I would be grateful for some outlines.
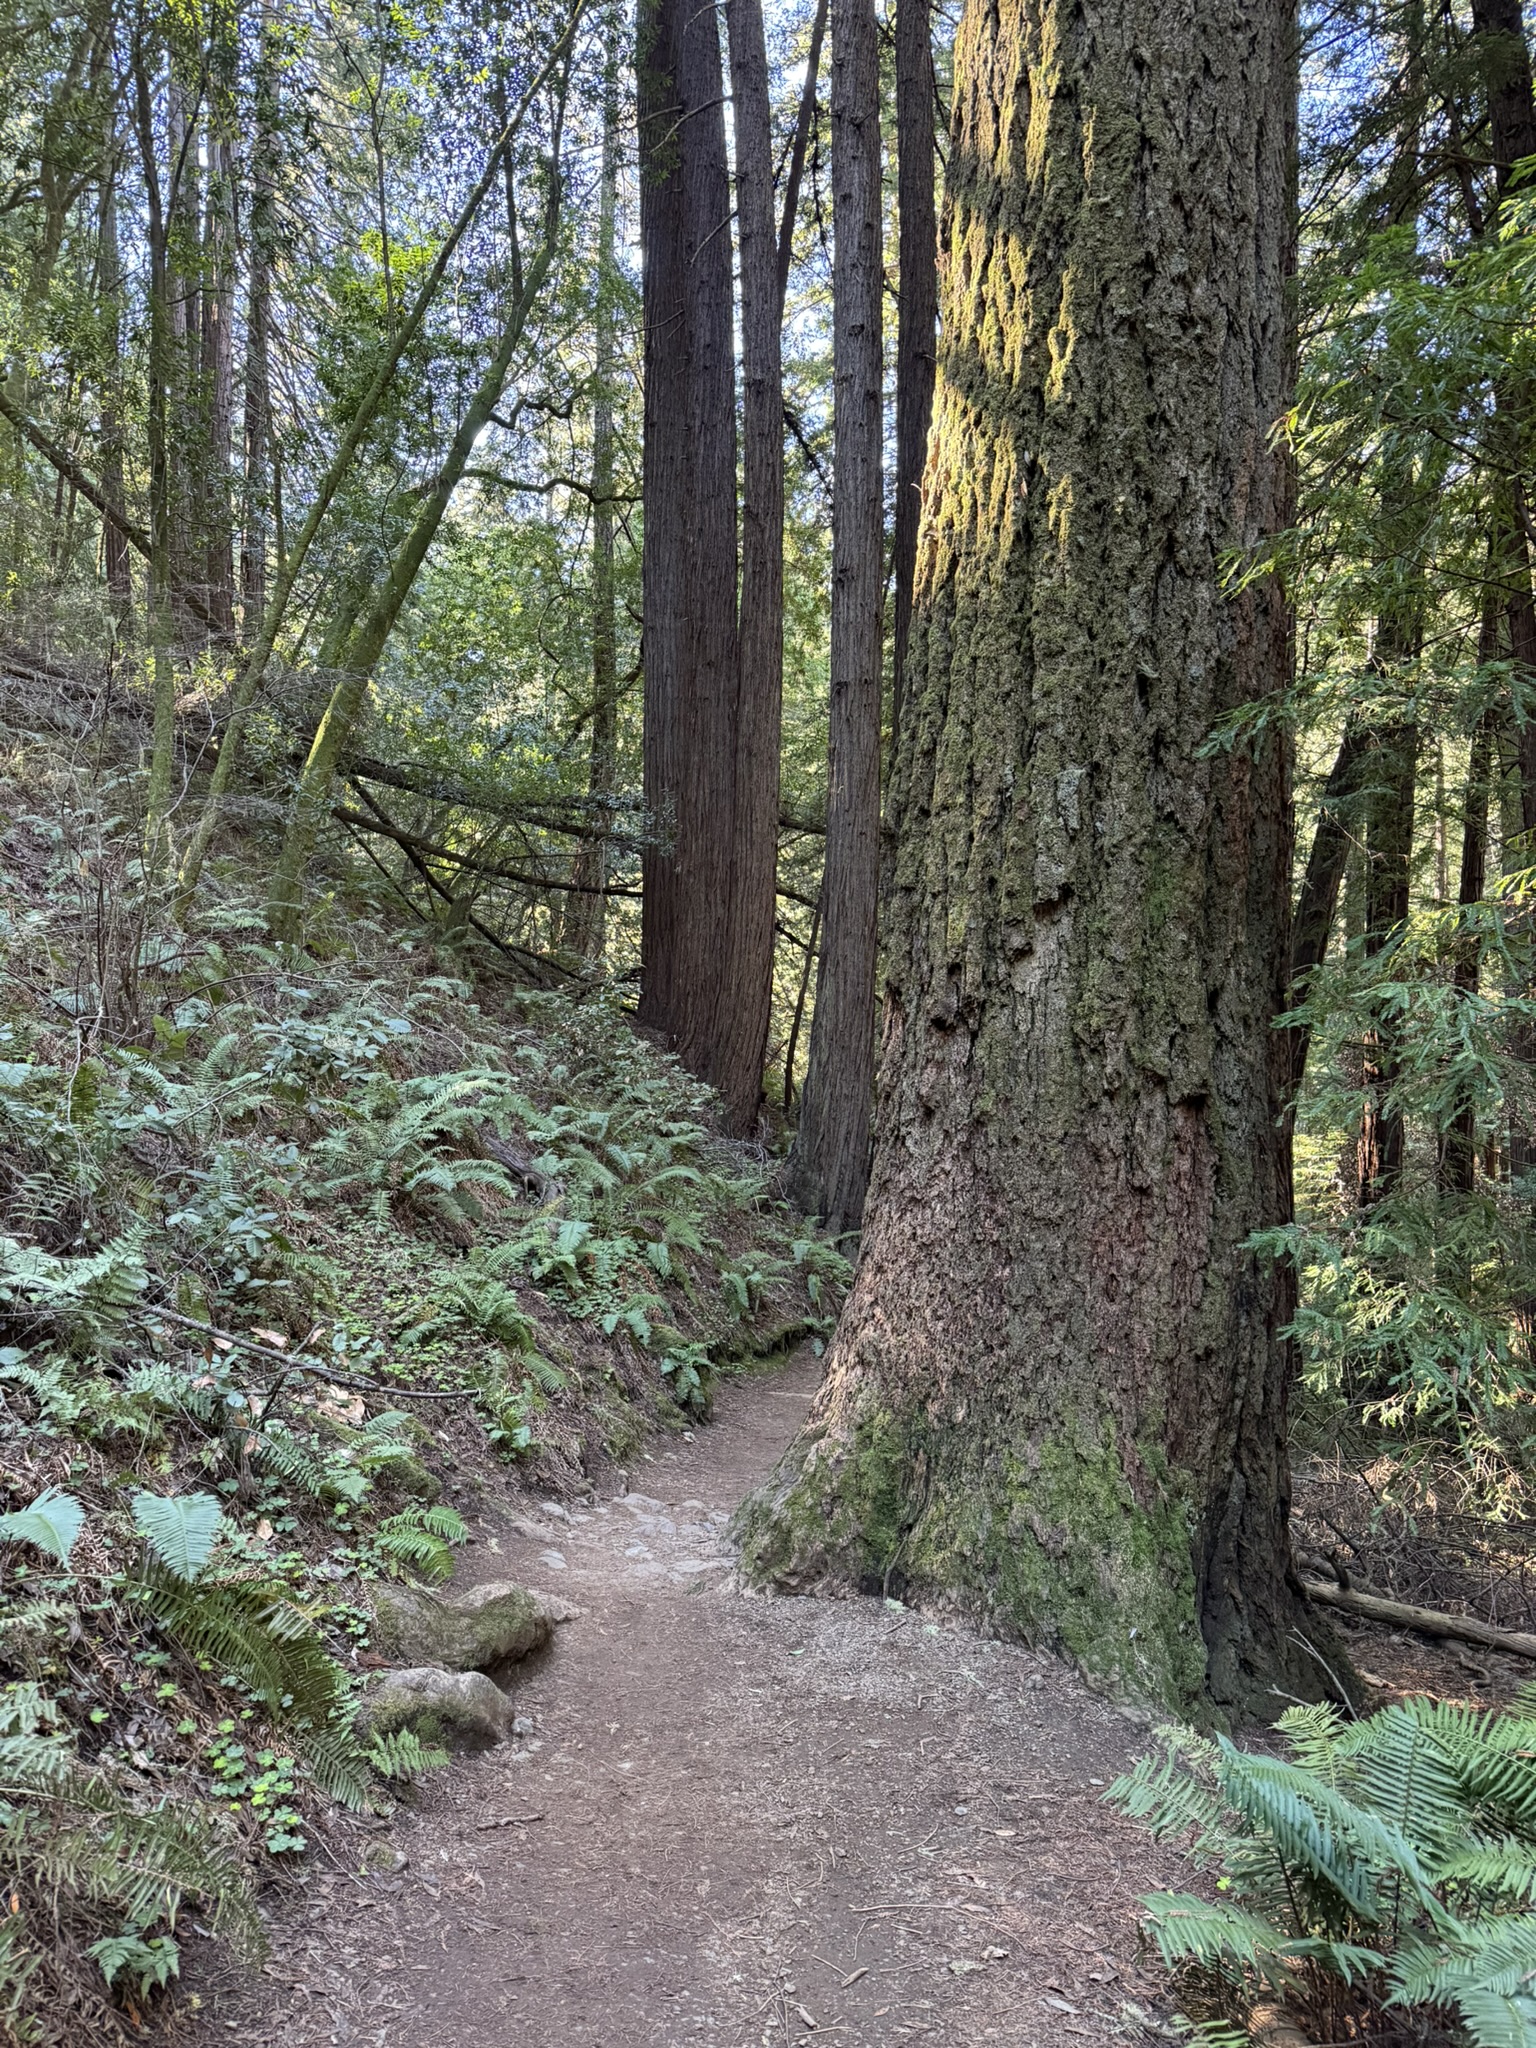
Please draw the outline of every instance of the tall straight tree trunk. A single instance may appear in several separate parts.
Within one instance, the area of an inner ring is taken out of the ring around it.
[[[122,398],[121,300],[123,279],[117,223],[117,165],[115,148],[103,179],[100,201],[101,268],[106,321],[107,365],[101,412],[101,482],[108,500],[119,507],[125,504],[124,475],[125,437],[121,410]],[[132,581],[128,539],[110,519],[103,517],[101,524],[104,575],[114,612],[121,623],[126,623],[131,609]]]
[[[883,576],[881,262],[881,175],[878,29],[872,0],[831,0],[831,128],[833,200],[834,458],[828,816],[822,900],[823,934],[806,1078],[787,1182],[796,1199],[837,1235],[859,1228],[868,1176],[873,1082],[879,864],[879,781]]]
[[[173,48],[167,58],[163,300],[166,341],[163,351],[169,580],[175,588],[189,587],[204,595],[203,550],[200,541],[206,510],[205,484],[208,448],[206,392],[202,375],[201,312],[201,167],[199,161],[199,88],[184,77],[182,64]],[[178,598],[174,607],[180,625],[189,635],[196,630],[195,617]]]
[[[811,27],[805,73],[785,180],[778,244],[778,290],[781,310],[786,297],[789,273],[792,265],[794,236],[806,157],[817,104],[822,51],[828,12],[828,0],[817,0]]]
[[[1472,736],[1464,804],[1458,903],[1464,911],[1481,902],[1486,888],[1489,813],[1495,720],[1487,711],[1479,719]],[[1476,1181],[1477,1139],[1475,1111],[1470,1103],[1460,1109],[1441,1139],[1437,1174],[1443,1193],[1471,1195]],[[1480,946],[1475,934],[1464,931],[1458,935],[1453,966],[1453,986],[1465,1000],[1476,995],[1480,979]],[[1479,655],[1482,664],[1497,659],[1497,607],[1486,603]]]
[[[150,544],[147,611],[152,657],[152,743],[146,791],[145,870],[158,879],[169,860],[169,820],[174,763],[176,697],[170,606],[171,565],[174,518],[168,423],[168,386],[176,359],[167,243],[168,229],[157,155],[150,67],[154,57],[140,18],[136,25],[131,60],[135,116],[146,200],[146,237],[149,263],[148,300],[149,317],[146,432],[150,519]]]
[[[1533,600],[1531,559],[1522,512],[1522,457],[1528,444],[1536,398],[1529,376],[1497,379],[1494,389],[1496,457],[1509,474],[1496,480],[1496,560],[1489,572],[1502,584],[1511,656],[1518,677],[1528,688],[1536,677],[1536,604]],[[1472,19],[1482,61],[1498,203],[1489,226],[1494,227],[1519,162],[1536,154],[1536,92],[1521,0],[1473,0]],[[1518,743],[1523,831],[1536,835],[1536,722],[1527,719],[1520,727]],[[1516,1119],[1508,1131],[1510,1176],[1521,1180],[1536,1170],[1536,1140]],[[1522,1022],[1511,1033],[1512,1051],[1528,1065],[1536,1063],[1536,1031]]]
[[[1346,728],[1323,794],[1293,919],[1287,1009],[1294,1009],[1305,999],[1309,977],[1325,958],[1336,920],[1339,896],[1352,846],[1356,844],[1355,802],[1367,741],[1366,730],[1353,720]],[[1310,1041],[1310,1025],[1298,1024],[1287,1027],[1288,1099],[1292,1103],[1303,1082]]]
[[[270,472],[272,419],[270,358],[272,277],[278,122],[278,50],[271,16],[264,8],[254,78],[255,131],[250,159],[250,199],[247,236],[249,246],[243,376],[243,482],[241,516],[240,595],[245,636],[250,639],[259,625],[266,602],[271,494]]]
[[[1366,785],[1365,951],[1368,958],[1379,955],[1406,920],[1409,911],[1418,746],[1418,727],[1407,722],[1372,729],[1362,773]],[[1364,1102],[1358,1145],[1358,1201],[1366,1207],[1394,1191],[1400,1180],[1404,1161],[1404,1127],[1401,1109],[1389,1099],[1401,1066],[1395,1026],[1383,1018],[1366,1033],[1362,1074]]]
[[[644,336],[643,555],[644,795],[651,828],[643,861],[641,1018],[697,1076],[714,1077],[730,899],[739,675],[737,623],[737,493],[730,214],[718,24],[715,10],[687,0],[642,0],[637,16]]]
[[[761,0],[725,0],[734,120],[742,353],[742,528],[733,823],[727,946],[713,1069],[728,1129],[747,1133],[756,1122],[762,1090],[772,998],[780,778],[783,623],[783,416],[780,289],[775,225],[770,93]]]
[[[740,1521],[749,1571],[796,1586],[829,1577],[947,1601],[1005,1632],[1063,1649],[1107,1687],[1180,1706],[1274,1713],[1274,1688],[1315,1697],[1323,1677],[1299,1636],[1318,1636],[1289,1563],[1286,1429],[1293,1281],[1246,1242],[1291,1215],[1283,1040],[1270,1023],[1284,1002],[1289,946],[1289,759],[1273,728],[1230,753],[1205,745],[1222,716],[1289,683],[1291,622],[1273,581],[1229,591],[1223,562],[1289,523],[1291,479],[1271,434],[1289,399],[1296,42],[1288,0],[969,0],[956,42],[954,123],[946,184],[943,324],[898,783],[885,1033],[875,1163],[858,1272],[807,1427]]]
[[[921,486],[934,389],[938,307],[935,135],[936,98],[931,35],[931,0],[897,0],[895,34],[900,281],[896,373],[896,454],[893,586],[892,755],[899,736],[917,546]]]
[[[203,520],[201,547],[207,606],[221,637],[232,639],[234,631],[234,543],[230,481],[230,454],[233,419],[233,322],[231,317],[236,270],[234,220],[234,157],[228,138],[211,133],[204,237],[200,375],[203,415],[206,422],[205,470],[198,491]]]
[[[617,643],[614,560],[615,519],[614,383],[616,366],[615,237],[619,144],[618,53],[612,45],[605,77],[603,144],[599,196],[592,439],[592,676],[593,694],[588,793],[596,808],[612,797],[616,782],[617,716]],[[572,878],[577,885],[566,910],[567,944],[589,965],[602,961],[605,941],[608,852],[606,837],[597,833],[580,841]]]

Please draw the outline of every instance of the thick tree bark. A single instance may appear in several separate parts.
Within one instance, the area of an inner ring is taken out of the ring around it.
[[[892,755],[899,737],[917,547],[921,488],[935,377],[938,305],[935,137],[936,100],[932,50],[930,0],[897,0],[895,33],[900,281],[896,373],[896,454],[893,586]]]
[[[881,260],[881,179],[878,33],[873,0],[831,0],[832,90],[834,452],[828,820],[822,896],[823,932],[807,1071],[797,1133],[785,1179],[796,1200],[836,1235],[856,1230],[861,1224],[868,1173],[874,1074],[874,1025],[879,867],[879,776],[883,583]]]
[[[780,775],[783,624],[783,416],[780,295],[774,209],[771,114],[765,35],[760,0],[725,0],[734,120],[742,354],[742,536],[730,899],[713,1077],[720,1091],[728,1128],[745,1133],[756,1123],[762,1091],[772,999]]]
[[[637,26],[644,332],[643,560],[644,794],[654,833],[643,860],[641,1019],[699,1076],[714,1079],[728,911],[736,764],[737,633],[736,450],[730,214],[718,24],[715,10],[684,0],[641,0]]]
[[[944,315],[900,766],[877,1154],[858,1272],[812,1417],[778,1473],[740,1518],[748,1570],[786,1583],[838,1577],[961,1607],[1001,1630],[1064,1649],[1105,1686],[1180,1706],[1274,1713],[1275,1691],[1315,1696],[1327,1681],[1299,1637],[1315,1632],[1289,1559],[1286,1425],[1293,1281],[1245,1241],[1290,1216],[1284,1041],[1270,1026],[1286,997],[1291,832],[1286,744],[1272,729],[1230,754],[1204,746],[1218,718],[1287,684],[1293,650],[1283,594],[1269,581],[1227,595],[1223,559],[1288,524],[1290,477],[1271,432],[1289,397],[1296,25],[1286,0],[969,0],[955,50],[956,104],[945,200]]]

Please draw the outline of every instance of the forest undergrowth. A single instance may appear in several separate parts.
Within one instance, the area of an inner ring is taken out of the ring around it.
[[[68,719],[11,677],[5,774],[4,997],[0,1009],[0,1545],[0,2033],[22,2042],[81,2041],[133,2028],[177,1970],[188,1925],[259,1947],[258,1890],[305,1854],[329,1804],[385,1808],[434,1757],[410,1734],[370,1738],[355,1721],[369,1659],[370,1585],[383,1578],[447,1579],[469,1504],[499,1462],[512,1483],[570,1498],[659,1430],[679,1430],[707,1414],[715,1378],[751,1356],[827,1330],[848,1269],[773,1196],[769,1152],[716,1134],[709,1092],[634,1031],[621,989],[578,983],[568,995],[529,992],[351,891],[321,904],[301,949],[270,944],[237,844],[222,860],[194,924],[176,925],[139,856],[130,722]]]

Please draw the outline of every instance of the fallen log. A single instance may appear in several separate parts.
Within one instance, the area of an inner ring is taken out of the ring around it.
[[[1474,1618],[1418,1607],[1359,1590],[1304,1577],[1300,1581],[1309,1598],[1318,1603],[1437,1638],[1457,1639],[1536,1661],[1536,1635],[1502,1629]]]

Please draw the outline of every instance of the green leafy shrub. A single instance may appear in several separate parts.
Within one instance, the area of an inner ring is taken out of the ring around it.
[[[1210,2030],[1244,2022],[1259,1999],[1277,1998],[1311,2040],[1338,2042],[1379,2032],[1396,2014],[1412,2034],[1460,2031],[1478,2048],[1531,2048],[1536,2038],[1536,1693],[1527,1687],[1508,1712],[1483,1712],[1419,1699],[1348,1724],[1333,1707],[1294,1707],[1278,1723],[1292,1756],[1257,1755],[1183,1730],[1162,1730],[1167,1754],[1145,1758],[1105,1795],[1162,1842],[1182,1846],[1199,1865],[1219,1867],[1218,1900],[1169,1891],[1143,1900],[1152,1939]]]

